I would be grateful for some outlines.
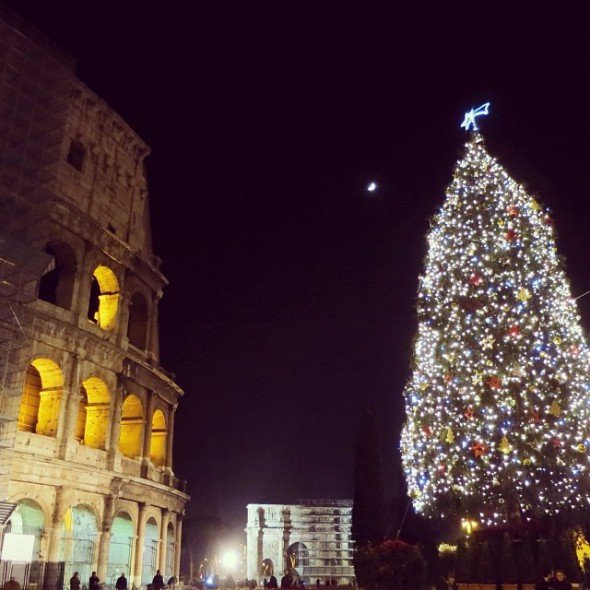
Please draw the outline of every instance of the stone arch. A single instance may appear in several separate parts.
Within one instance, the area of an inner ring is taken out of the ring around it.
[[[176,550],[175,531],[174,526],[170,521],[167,526],[165,543],[166,541],[166,548],[165,573],[166,579],[174,575],[175,552]]]
[[[109,550],[106,584],[114,584],[119,576],[123,573],[128,577],[131,573],[131,564],[135,527],[131,517],[126,511],[122,510],[115,515],[111,528],[111,534],[109,544]]]
[[[147,300],[144,294],[137,290],[130,298],[129,309],[129,314],[127,330],[127,335],[129,343],[140,350],[145,350],[147,346],[147,339],[149,320],[149,310]]]
[[[261,563],[260,570],[260,576],[267,578],[274,575],[274,564],[272,560],[266,557]]]
[[[41,537],[44,531],[45,523],[45,514],[43,508],[35,500],[24,498],[18,501],[16,507],[9,520],[3,543],[3,560],[8,555],[11,561],[31,562],[38,559],[40,550]]]
[[[81,387],[77,421],[74,435],[76,439],[86,446],[98,449],[105,450],[108,437],[109,425],[110,393],[104,381],[96,377],[89,377],[83,382]]]
[[[95,565],[96,543],[98,537],[97,514],[93,508],[85,504],[77,504],[67,510],[63,517],[62,534],[60,545],[60,561],[64,561],[64,579],[68,581],[76,570],[79,574],[81,581],[88,580]]]
[[[144,418],[142,402],[138,396],[134,394],[129,394],[124,400],[122,407],[122,411],[121,426],[119,440],[119,450],[126,457],[134,459],[141,455],[142,451],[143,433],[143,422]]]
[[[62,241],[51,241],[45,248],[45,252],[53,256],[52,268],[41,277],[39,285],[39,298],[53,304],[65,309],[71,309],[78,265],[76,255],[73,248],[67,243]]]
[[[159,536],[159,529],[157,521],[154,516],[149,516],[146,521],[145,530],[145,537],[143,551],[143,557],[141,583],[146,585],[151,583],[157,569],[158,548]]]
[[[119,282],[114,272],[108,267],[104,265],[98,265],[92,275],[92,280],[88,310],[88,319],[103,329],[108,331],[114,328],[119,305],[120,295],[120,291]]]
[[[152,418],[152,428],[150,444],[150,459],[155,466],[162,466],[165,464],[167,439],[166,420],[163,412],[160,408],[154,411]]]
[[[19,410],[18,419],[18,429],[27,432],[35,432],[42,435],[55,437],[57,433],[59,411],[63,390],[63,375],[59,365],[49,358],[35,358],[27,368]]]

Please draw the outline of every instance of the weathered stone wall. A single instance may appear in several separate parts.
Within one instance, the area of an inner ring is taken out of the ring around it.
[[[174,476],[172,460],[174,417],[182,391],[159,365],[158,304],[167,282],[152,251],[148,193],[144,163],[150,149],[106,103],[74,77],[71,60],[61,58],[42,40],[0,11],[0,22],[6,51],[1,55],[7,64],[0,72],[18,86],[14,92],[0,95],[0,122],[5,140],[0,146],[0,189],[12,190],[20,199],[34,201],[36,232],[33,244],[55,257],[55,268],[42,279],[30,359],[23,359],[23,395],[12,402],[19,405],[19,429],[9,492],[11,500],[20,504],[19,522],[35,511],[35,560],[66,562],[66,580],[74,569],[97,570],[101,580],[112,583],[123,568],[131,584],[146,584],[159,566],[165,576],[178,575],[182,519],[187,498],[183,482]],[[133,534],[123,539],[122,529],[112,533],[111,527],[122,519],[131,522]],[[27,87],[38,89],[33,96],[25,91]],[[166,555],[173,546],[174,560]],[[124,403],[132,394],[134,403]]]

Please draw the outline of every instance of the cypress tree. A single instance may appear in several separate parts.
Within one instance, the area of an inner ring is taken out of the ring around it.
[[[369,542],[374,543],[381,541],[385,530],[384,523],[383,485],[382,466],[379,449],[379,440],[376,422],[374,416],[366,410],[361,418],[356,447],[354,474],[354,502],[352,514],[352,536],[358,547],[362,547]]]

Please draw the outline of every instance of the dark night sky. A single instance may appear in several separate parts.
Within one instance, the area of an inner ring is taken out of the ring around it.
[[[300,497],[352,497],[353,450],[360,412],[367,407],[377,414],[390,493],[394,489],[402,388],[407,377],[415,321],[413,308],[418,275],[422,268],[428,219],[440,205],[465,136],[459,128],[463,110],[491,99],[493,113],[482,125],[489,146],[513,174],[554,210],[559,242],[576,294],[590,289],[590,206],[590,145],[588,117],[590,64],[589,12],[584,2],[469,1],[405,2],[136,1],[13,0],[5,2],[79,60],[78,76],[129,122],[154,150],[148,161],[155,250],[170,281],[161,306],[162,361],[187,391],[178,415],[175,444],[176,472],[189,480],[193,514],[218,514],[237,527],[244,527],[247,501],[289,502]],[[372,178],[381,186],[375,195],[363,189]],[[590,326],[590,296],[583,310],[586,327]]]

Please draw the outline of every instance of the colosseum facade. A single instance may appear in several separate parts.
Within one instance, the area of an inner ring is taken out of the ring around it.
[[[173,472],[173,446],[175,414],[183,391],[159,364],[158,305],[167,282],[152,250],[145,160],[151,150],[113,109],[75,77],[73,61],[14,15],[2,9],[0,13],[0,190],[25,210],[27,241],[53,258],[40,282],[31,342],[22,361],[22,394],[11,399],[18,422],[7,500],[17,505],[5,530],[3,554],[4,577],[10,573],[31,587],[48,585],[48,576],[65,586],[75,570],[85,585],[93,569],[109,585],[124,571],[131,587],[149,583],[158,568],[166,576],[178,576],[183,516],[186,501],[185,484]],[[10,547],[22,555],[8,555]]]

